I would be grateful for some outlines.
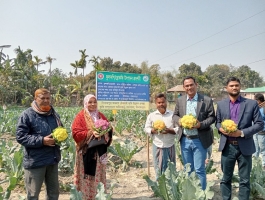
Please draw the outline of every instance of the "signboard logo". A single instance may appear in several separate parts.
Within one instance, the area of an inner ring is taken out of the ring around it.
[[[143,75],[143,81],[148,82],[149,78],[149,77],[145,75],[144,77]]]
[[[102,80],[104,77],[105,76],[101,73],[98,74],[98,79]]]

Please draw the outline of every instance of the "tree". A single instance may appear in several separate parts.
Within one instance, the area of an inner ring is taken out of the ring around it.
[[[256,71],[252,70],[251,69],[251,68],[245,65],[244,65],[235,69],[234,73],[234,77],[235,76],[239,78],[241,82],[242,88],[243,89],[249,88],[262,86],[263,82],[263,77],[260,76]]]
[[[85,54],[86,50],[86,49],[82,50],[79,50],[79,51],[81,54],[81,59],[79,61],[79,67],[83,69],[83,85],[84,83],[84,71],[86,67],[87,63],[86,58],[89,56]]]
[[[230,76],[231,76],[230,67],[227,65],[219,65],[215,64],[213,65],[209,65],[211,66],[207,67],[204,73],[207,79],[207,83],[204,88],[207,93],[212,97],[220,97],[224,87],[225,87],[227,78]]]
[[[77,75],[77,71],[79,67],[79,61],[75,61],[74,63],[70,63],[71,66],[74,67],[75,71],[74,70],[74,75]]]
[[[52,58],[50,55],[46,57],[46,59],[49,64],[50,68],[49,67],[49,72],[50,86],[50,92],[53,92],[51,91],[52,89],[51,75],[51,68],[52,62],[56,60],[56,58]]]
[[[92,58],[88,61],[91,62],[93,67],[95,71],[102,71],[103,69],[103,68],[100,64],[99,62],[100,58],[99,56],[95,57],[97,56],[92,56]]]
[[[113,67],[113,59],[110,58],[110,57],[106,57],[102,59],[100,59],[100,66],[104,69],[102,70],[108,71],[112,71]]]
[[[33,61],[33,65],[36,66],[36,70],[39,72],[38,70],[39,66],[39,65],[46,64],[47,61],[43,61],[42,59],[37,56],[34,56],[35,61]]]

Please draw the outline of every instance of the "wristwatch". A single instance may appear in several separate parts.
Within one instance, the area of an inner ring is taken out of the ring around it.
[[[241,131],[241,137],[244,137],[244,133],[245,132]]]

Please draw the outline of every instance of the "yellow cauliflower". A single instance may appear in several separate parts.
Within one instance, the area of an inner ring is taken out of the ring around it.
[[[229,119],[225,119],[221,124],[221,126],[225,131],[227,133],[231,133],[236,131],[237,129],[237,125],[234,121]]]
[[[197,123],[197,119],[191,114],[187,114],[189,115],[184,115],[180,120],[182,127],[186,129],[192,129]]]
[[[166,126],[163,120],[156,120],[153,124],[153,128],[158,131],[158,134],[166,128]]]
[[[66,129],[62,127],[58,127],[55,129],[54,130],[52,134],[52,136],[56,142],[56,144],[61,144],[59,143],[64,141],[68,138],[68,134]]]

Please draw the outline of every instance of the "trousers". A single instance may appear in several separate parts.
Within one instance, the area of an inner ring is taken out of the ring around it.
[[[43,182],[45,183],[46,187],[46,199],[49,200],[58,200],[59,198],[59,190],[58,169],[58,164],[53,164],[55,165],[50,165],[38,168],[28,169],[24,169],[25,175],[25,184],[27,195],[27,200],[38,200],[39,198],[39,193],[40,193]]]

